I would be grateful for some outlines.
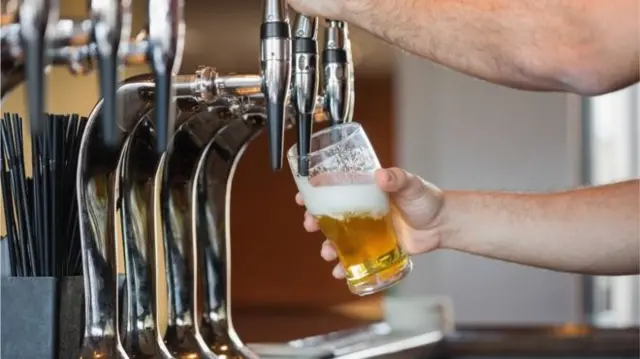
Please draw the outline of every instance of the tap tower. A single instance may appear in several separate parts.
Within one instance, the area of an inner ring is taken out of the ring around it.
[[[80,147],[76,191],[81,238],[85,299],[84,339],[78,358],[259,358],[243,342],[233,328],[230,296],[232,236],[230,232],[231,190],[234,172],[247,145],[264,131],[268,137],[267,159],[275,172],[283,167],[283,141],[286,129],[295,127],[301,174],[307,173],[313,123],[327,119],[330,125],[352,121],[355,83],[347,23],[327,19],[322,49],[318,49],[319,19],[298,13],[291,27],[285,0],[263,0],[259,35],[260,69],[253,74],[223,74],[206,65],[191,74],[178,74],[185,44],[184,0],[148,0],[148,30],[132,38],[130,0],[90,0],[85,21],[59,18],[59,0],[12,0],[1,18],[1,94],[3,98],[21,83],[26,82],[29,119],[34,143],[41,142],[45,109],[45,72],[49,66],[64,66],[77,75],[89,73],[97,65],[101,99],[91,111]],[[152,73],[119,80],[121,67],[133,64],[148,64]],[[124,273],[117,273],[118,253],[123,253]]]

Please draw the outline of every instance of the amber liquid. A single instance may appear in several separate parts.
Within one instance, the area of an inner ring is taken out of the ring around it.
[[[345,270],[347,281],[352,289],[371,284],[374,276],[376,281],[381,282],[394,279],[410,265],[410,261],[399,245],[390,214],[383,216],[374,216],[368,213],[346,213],[339,217],[317,216],[319,226],[326,237],[333,242],[338,254],[341,263]]]

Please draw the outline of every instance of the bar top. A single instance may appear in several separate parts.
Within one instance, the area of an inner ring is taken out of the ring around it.
[[[640,351],[639,328],[621,329],[597,329],[579,325],[565,325],[561,326],[459,326],[455,333],[445,336],[444,340],[435,348],[424,348],[424,351],[412,350],[412,356],[397,356],[402,358],[417,357],[452,358],[474,356],[491,356],[512,357],[524,356],[597,357],[608,356],[637,358]],[[234,324],[244,342],[282,342],[330,332],[364,326],[380,320],[382,318],[369,318],[356,317],[325,309],[261,307],[234,309]]]

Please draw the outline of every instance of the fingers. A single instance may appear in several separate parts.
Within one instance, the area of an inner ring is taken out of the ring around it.
[[[338,259],[337,253],[331,241],[327,239],[323,242],[321,250],[321,256],[324,260],[329,262],[334,261]],[[333,268],[332,275],[337,279],[345,279],[345,274],[343,266],[340,263]]]
[[[345,277],[345,273],[343,268],[342,265],[339,264],[335,266],[332,272],[332,275],[337,279],[344,279]]]
[[[295,201],[299,206],[303,206],[305,205],[303,197],[301,193],[297,193],[295,197]]]
[[[320,229],[317,221],[312,215],[307,212],[305,212],[303,225],[305,229],[309,232],[315,232],[319,230]]]
[[[323,242],[321,250],[321,256],[324,260],[329,261],[333,261],[337,259],[337,253],[330,240],[329,241],[328,239]]]

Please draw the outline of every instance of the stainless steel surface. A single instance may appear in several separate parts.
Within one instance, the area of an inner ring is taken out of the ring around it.
[[[157,157],[155,149],[155,133],[148,116],[143,116],[131,131],[122,145],[116,171],[114,189],[114,201],[116,205],[116,219],[121,227],[115,229],[122,241],[118,241],[118,235],[115,239],[114,247],[122,246],[126,273],[124,290],[126,295],[119,322],[121,341],[124,351],[133,358],[155,358],[157,353],[155,340],[156,324],[153,309],[154,288],[151,273],[153,266],[153,254],[152,250],[153,232],[150,208],[153,179],[157,162]],[[121,293],[117,293],[116,298],[122,298]]]
[[[313,112],[318,93],[318,83],[319,75],[317,70],[318,62],[318,48],[317,44],[318,18],[298,14],[296,18],[294,33],[294,53],[293,70],[292,101],[297,112],[297,142],[298,154],[300,157],[298,166],[300,175],[307,175],[308,171],[308,166],[306,156],[310,151],[313,117]]]
[[[179,117],[188,121],[180,126],[172,138],[168,149],[162,157],[156,171],[153,204],[156,245],[163,247],[164,257],[164,268],[156,267],[156,282],[166,280],[166,291],[156,290],[156,303],[163,298],[168,304],[166,308],[167,313],[157,313],[168,318],[168,326],[163,336],[163,341],[159,341],[161,351],[165,356],[178,358],[192,356],[198,356],[204,358],[216,358],[211,349],[203,339],[199,329],[198,307],[198,270],[197,266],[198,250],[192,240],[191,213],[189,209],[191,175],[200,156],[201,149],[218,130],[223,127],[225,122],[209,112],[202,112],[198,114],[184,113]],[[198,133],[190,131],[198,128]]]
[[[116,249],[115,233],[115,204],[113,192],[113,178],[119,159],[119,153],[106,146],[100,137],[100,131],[97,123],[101,115],[102,100],[94,108],[89,116],[86,131],[81,141],[77,175],[77,195],[79,214],[81,241],[83,254],[82,258],[85,287],[85,330],[81,358],[116,357],[116,353],[122,349],[118,336],[117,314],[118,312],[115,253]],[[151,104],[139,96],[142,90],[154,86],[147,77],[141,76],[129,80],[119,88],[116,96],[123,106],[123,116],[117,118],[117,138],[120,149],[126,138],[142,116],[149,110]]]
[[[253,352],[247,348],[234,330],[231,314],[230,292],[231,288],[231,246],[230,223],[231,192],[234,172],[239,161],[248,144],[261,132],[265,124],[265,113],[253,115],[243,120],[233,120],[216,134],[203,149],[193,177],[191,192],[192,197],[191,204],[193,239],[196,251],[192,254],[202,262],[198,263],[197,272],[203,273],[202,283],[204,298],[202,332],[206,342],[213,348],[216,354],[228,357],[258,358]],[[222,116],[228,115],[226,109],[215,109]]]
[[[347,43],[348,25],[341,21],[327,20],[327,26],[323,52],[324,76],[324,95],[325,105],[329,113],[332,125],[348,122],[350,106],[350,91],[349,86],[352,81],[348,76],[353,74],[349,73],[347,49],[348,49]]]
[[[44,122],[45,88],[45,66],[47,62],[48,34],[57,21],[59,12],[59,4],[57,0],[23,0],[18,11],[18,20],[20,27],[20,45],[24,54],[28,99],[29,116],[31,131],[35,138],[43,131]]]
[[[131,32],[131,19],[130,0],[92,0],[90,4],[91,11],[92,29],[91,39],[95,44],[97,56],[101,94],[103,101],[103,115],[101,119],[101,126],[103,138],[107,146],[114,146],[116,142],[115,133],[116,132],[114,119],[120,115],[116,101],[116,91],[118,79],[120,60],[120,44],[128,40]]]
[[[270,164],[273,170],[282,169],[284,132],[285,126],[284,120],[291,81],[291,64],[292,60],[291,47],[291,32],[286,11],[286,0],[264,0],[263,21],[260,31],[260,38],[261,54],[260,59],[262,75],[262,89],[266,103],[268,130]]]
[[[263,357],[280,358],[329,358],[352,359],[377,358],[419,358],[428,353],[445,338],[440,331],[421,332],[417,331],[411,332],[393,330],[387,323],[381,322],[364,327],[330,333],[291,341],[287,343],[257,343],[248,345]]]
[[[157,134],[157,150],[159,154],[165,151],[172,134],[175,118],[175,107],[173,99],[174,90],[172,84],[174,75],[180,67],[181,60],[184,43],[184,35],[185,27],[183,15],[184,0],[149,0],[149,36],[148,61],[153,71],[156,84],[155,89],[155,122]]]

